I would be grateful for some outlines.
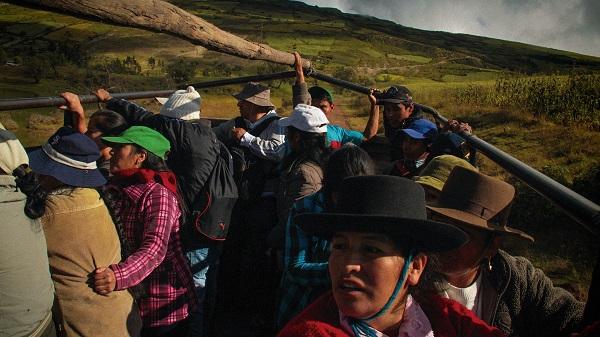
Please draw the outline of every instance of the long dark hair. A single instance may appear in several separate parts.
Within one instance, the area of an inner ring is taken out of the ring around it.
[[[313,133],[300,130],[292,126],[287,126],[287,135],[289,140],[295,135],[299,135],[300,142],[299,143],[299,149],[293,150],[283,159],[282,166],[284,170],[291,170],[296,165],[307,161],[311,161],[320,166],[323,167],[329,152],[328,148],[326,146],[326,133]]]
[[[444,291],[447,286],[445,284],[443,275],[439,272],[438,272],[440,264],[439,258],[437,254],[425,254],[428,258],[426,267],[421,275],[419,282],[416,286],[409,287],[409,293],[418,301],[428,301],[430,297]]]
[[[125,247],[125,251],[122,255],[127,256],[127,247],[129,244],[125,241],[123,221],[117,211],[119,202],[123,203],[120,207],[130,207],[128,199],[124,197],[121,187],[109,184],[100,188],[99,191],[103,198],[108,208],[119,233],[122,243],[122,247]],[[146,158],[142,163],[141,168],[152,170],[157,172],[170,170],[167,166],[166,161],[154,154],[146,150],[142,147],[136,144],[132,144],[135,154],[142,152],[146,153]],[[183,200],[180,185],[181,184],[177,183],[177,191],[176,196],[182,214],[187,214],[187,208]]]
[[[37,219],[43,216],[45,212],[45,205],[48,195],[48,194],[41,186],[39,182],[38,175],[31,170],[26,163],[18,167],[13,171],[13,175],[15,178],[16,185],[22,193],[26,195],[26,200],[24,208],[24,214],[31,219]]]
[[[100,187],[98,190],[104,201],[108,209],[112,219],[117,229],[121,243],[123,260],[133,253],[133,248],[126,238],[123,220],[120,215],[119,208],[124,209],[132,206],[129,201],[125,196],[121,187],[112,184],[108,184]],[[134,155],[143,151],[146,153],[146,158],[142,163],[142,167],[156,171],[162,171],[167,170],[166,165],[162,159],[150,152],[135,144],[131,144],[134,149]]]
[[[329,211],[334,210],[333,193],[338,191],[341,185],[342,181],[346,178],[354,176],[371,175],[375,174],[375,165],[373,161],[366,151],[359,147],[354,145],[346,145],[341,148],[333,152],[328,159],[326,165],[324,172],[323,189],[325,200],[325,208]]]
[[[117,231],[121,249],[121,261],[125,261],[134,251],[131,241],[127,239],[123,219],[119,210],[119,202],[121,207],[122,208],[131,207],[130,203],[128,199],[124,197],[122,189],[115,185],[108,184],[99,187],[97,190],[105,204]],[[127,289],[137,301],[138,300],[146,296],[146,292],[141,282],[137,285]]]
[[[119,135],[127,129],[128,125],[126,119],[120,114],[111,110],[106,110],[102,109],[95,112],[89,117],[88,125],[93,125],[93,128],[99,131],[106,136],[115,136]]]
[[[142,152],[146,152],[146,159],[142,163],[142,168],[153,170],[157,172],[164,171],[171,171],[168,167],[166,161],[166,157],[164,160],[156,155],[135,144],[131,144],[134,146],[136,153]],[[178,201],[180,209],[183,215],[187,214],[188,210],[182,196],[183,196],[180,183],[177,181],[176,186],[177,190],[176,197]]]

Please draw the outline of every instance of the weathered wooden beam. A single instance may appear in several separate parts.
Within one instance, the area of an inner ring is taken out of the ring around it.
[[[42,0],[6,0],[6,2],[21,6],[52,11],[77,17],[84,17],[103,22],[131,27],[135,27],[157,32],[165,33],[183,39],[211,50],[248,59],[266,61],[288,65],[294,65],[294,57],[291,53],[274,49],[265,44],[252,42],[220,29],[214,25],[170,3],[158,0]],[[303,68],[310,68],[310,61],[303,59]]]

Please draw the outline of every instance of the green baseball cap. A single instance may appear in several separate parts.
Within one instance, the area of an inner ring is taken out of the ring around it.
[[[108,143],[131,144],[135,144],[154,154],[164,160],[166,154],[170,149],[170,142],[160,133],[150,128],[143,126],[132,126],[124,131],[121,135],[114,137],[102,137],[103,141]]]
[[[309,93],[313,99],[318,99],[320,100],[325,98],[331,103],[333,103],[333,97],[330,91],[329,91],[322,87],[318,86],[314,86],[308,89]]]

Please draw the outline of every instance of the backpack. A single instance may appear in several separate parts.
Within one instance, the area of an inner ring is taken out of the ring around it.
[[[200,211],[193,211],[193,219],[196,230],[211,240],[221,241],[225,240],[228,232],[231,220],[231,213],[238,197],[238,190],[233,175],[233,165],[232,158],[226,146],[219,141],[219,153],[210,175],[204,186],[199,202],[200,205],[205,205]]]
[[[273,172],[277,164],[259,157],[252,153],[249,148],[241,146],[238,144],[230,144],[228,148],[231,154],[233,163],[233,174],[239,193],[240,200],[248,202],[249,201],[258,200],[262,194],[266,180],[274,176]],[[259,136],[269,125],[279,119],[279,116],[272,116],[265,120],[255,128],[248,132],[255,137]],[[243,117],[236,117],[235,124],[236,127],[246,127]]]

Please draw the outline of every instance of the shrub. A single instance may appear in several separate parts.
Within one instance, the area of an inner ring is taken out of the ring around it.
[[[582,74],[572,73],[567,78],[558,76],[530,77],[504,76],[497,79],[493,88],[470,84],[465,89],[457,89],[454,93],[454,99],[461,104],[489,104],[504,108],[519,108],[529,112],[536,117],[545,117],[560,123],[578,123],[586,125],[595,130],[600,130],[600,74]]]
[[[171,78],[175,83],[180,84],[188,84],[195,75],[196,69],[196,64],[193,62],[189,62],[180,59],[176,61],[168,64],[165,70],[169,78]]]
[[[31,57],[26,59],[24,63],[25,67],[24,70],[25,74],[33,79],[36,84],[40,82],[42,78],[46,78],[51,74],[52,66],[48,58],[43,55]]]

